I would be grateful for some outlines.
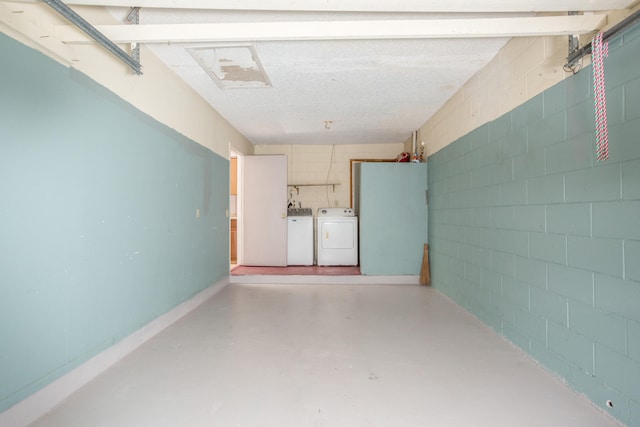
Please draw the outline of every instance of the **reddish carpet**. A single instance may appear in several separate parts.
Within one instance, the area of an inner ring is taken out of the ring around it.
[[[241,266],[236,267],[231,271],[231,275],[322,275],[339,276],[360,275],[360,270],[358,266],[292,266],[282,267],[260,266]]]

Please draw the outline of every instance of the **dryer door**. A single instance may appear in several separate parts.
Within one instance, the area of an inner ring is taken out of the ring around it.
[[[346,217],[344,218],[326,218],[318,219],[318,241],[317,260],[318,265],[358,265],[358,222],[357,217]]]
[[[321,220],[321,231],[320,235],[321,241],[321,247],[324,249],[352,249],[355,245],[355,226],[354,221],[350,220],[334,219],[329,220]]]

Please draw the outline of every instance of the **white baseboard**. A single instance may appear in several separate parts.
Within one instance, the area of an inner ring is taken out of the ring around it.
[[[411,275],[377,276],[357,275],[341,276],[319,275],[239,275],[229,277],[230,283],[255,284],[419,284],[419,276]]]
[[[155,319],[146,325],[77,367],[71,371],[8,409],[0,414],[0,427],[23,427],[33,422],[60,403],[70,395],[126,356],[157,334],[210,298],[229,284],[229,278],[225,277],[163,315]]]

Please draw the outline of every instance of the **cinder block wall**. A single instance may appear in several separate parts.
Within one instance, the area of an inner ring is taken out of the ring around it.
[[[566,78],[569,74],[562,69],[566,62],[567,48],[567,38],[559,36],[512,38],[491,62],[469,80],[463,86],[441,109],[422,126],[418,133],[418,141],[426,141],[427,153],[430,155],[474,129],[505,114],[555,84]]]
[[[425,141],[428,156],[432,154],[478,127],[498,118],[573,74],[564,70],[567,54],[567,36],[549,36],[547,37],[513,37],[488,64],[461,87],[418,131],[418,141]],[[628,10],[607,10],[607,26],[600,30],[605,31],[640,9],[640,3]],[[581,37],[581,45],[587,44],[593,35],[586,34]],[[590,62],[590,57],[586,56],[580,61],[579,66],[587,66]]]
[[[569,385],[626,424],[640,426],[640,244],[640,27],[610,41],[610,56],[605,62],[608,100],[611,156],[605,163],[596,161],[591,67],[559,83],[503,116],[477,129],[429,157],[430,213],[430,245],[433,285],[562,378]]]
[[[74,69],[68,69],[0,33],[0,55],[8,59],[0,68],[0,255],[0,413],[59,378],[209,286],[229,276],[229,221],[225,214],[229,201],[229,161],[146,115]]]

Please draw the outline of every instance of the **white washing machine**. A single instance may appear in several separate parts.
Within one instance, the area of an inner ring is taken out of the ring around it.
[[[338,266],[340,265],[351,266],[358,264],[358,219],[351,208],[319,208],[317,215],[317,265],[322,266]]]
[[[314,264],[314,233],[313,214],[311,208],[290,208],[288,211],[288,230],[287,265],[303,265],[308,266]]]

